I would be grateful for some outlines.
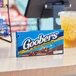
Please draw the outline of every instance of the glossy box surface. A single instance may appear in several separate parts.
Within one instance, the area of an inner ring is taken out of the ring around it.
[[[64,49],[63,45],[64,47],[64,31],[62,30],[53,30],[49,31],[36,31],[22,32],[16,32],[16,41],[17,39],[16,43],[17,41],[16,50],[16,57],[20,57],[35,56],[39,56],[50,55],[59,54],[63,54],[63,49],[64,51],[63,47]]]

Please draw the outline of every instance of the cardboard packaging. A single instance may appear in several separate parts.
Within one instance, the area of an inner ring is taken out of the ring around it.
[[[39,56],[50,55],[63,54],[63,49],[64,51],[63,47],[64,49],[64,31],[62,30],[53,30],[49,31],[36,31],[22,32],[16,32],[17,45],[16,48],[16,57],[20,57],[35,56]]]

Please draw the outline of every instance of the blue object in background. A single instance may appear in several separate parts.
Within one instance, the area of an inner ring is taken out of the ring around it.
[[[33,30],[37,30],[37,18],[28,18],[27,21],[28,22],[27,29],[28,31]]]
[[[56,22],[60,27],[61,25],[61,23],[60,18],[56,18]]]
[[[53,30],[54,28],[53,24],[54,26],[53,21],[53,17],[49,18],[41,18],[40,21],[40,30]],[[37,18],[28,18],[28,24],[27,29],[28,31],[33,30],[37,30]],[[56,21],[59,26],[61,25],[60,19],[58,18],[57,17]]]
[[[1,19],[0,20],[0,36],[8,36],[9,34],[8,28],[5,20]]]
[[[23,15],[25,14],[27,6],[29,0],[15,0],[15,2],[18,8],[19,12]]]
[[[40,30],[53,30],[54,29],[53,18],[54,17],[49,17],[51,18],[44,18],[40,19]],[[27,6],[29,0],[21,0],[23,1],[19,0],[15,0],[16,3],[20,13],[23,15],[25,14]],[[28,24],[27,29],[28,31],[33,30],[37,30],[37,18],[28,18]],[[61,23],[59,18],[56,18],[56,22],[60,27]]]
[[[40,23],[40,30],[53,30],[53,18],[41,18]]]

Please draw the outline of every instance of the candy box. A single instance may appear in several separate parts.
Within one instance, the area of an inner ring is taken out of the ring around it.
[[[53,30],[49,31],[36,31],[22,32],[16,32],[16,41],[17,39],[16,44],[17,42],[16,49],[16,57],[20,57],[35,56],[39,56],[50,55],[63,54],[64,46],[63,48],[64,44],[64,31],[62,30]]]

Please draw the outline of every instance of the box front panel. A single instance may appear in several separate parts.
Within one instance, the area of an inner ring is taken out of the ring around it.
[[[47,55],[62,54],[63,52],[63,47],[64,41],[63,37],[64,33],[63,30],[53,30],[51,31],[37,31],[23,32],[18,32],[16,33],[17,43],[17,48],[16,55],[17,57],[32,56],[40,56]]]

